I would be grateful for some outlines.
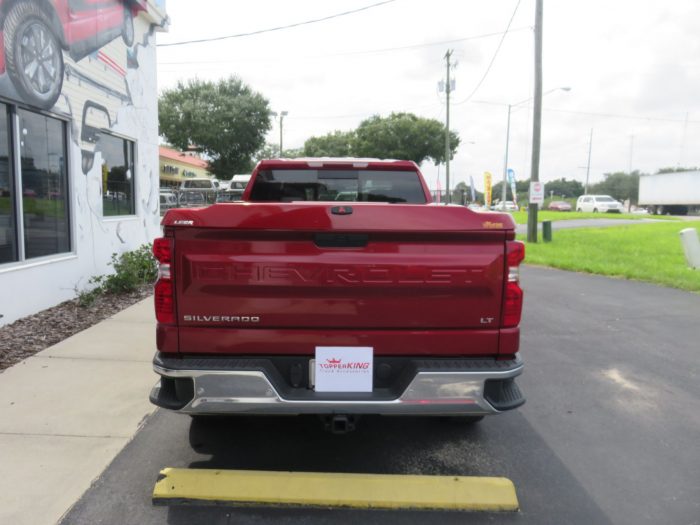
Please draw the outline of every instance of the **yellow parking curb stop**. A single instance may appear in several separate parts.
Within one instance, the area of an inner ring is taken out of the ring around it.
[[[165,468],[160,473],[153,492],[153,505],[169,505],[183,503],[243,505],[280,505],[322,507],[346,507],[368,509],[429,509],[483,511],[516,511],[519,507],[514,485],[509,479],[498,477],[433,476],[296,472]]]

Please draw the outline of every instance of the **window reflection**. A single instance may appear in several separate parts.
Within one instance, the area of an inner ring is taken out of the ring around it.
[[[134,198],[133,158],[134,142],[103,133],[101,133],[99,141],[99,147],[103,161],[102,165],[103,199],[103,216],[131,215],[135,213]]]
[[[70,251],[70,247],[66,160],[65,126],[62,121],[24,110],[18,109],[21,159],[25,257],[31,258]]]
[[[8,108],[5,104],[0,104],[0,263],[16,261],[18,257],[16,241],[16,233],[13,191],[11,148],[10,143],[10,134]]]

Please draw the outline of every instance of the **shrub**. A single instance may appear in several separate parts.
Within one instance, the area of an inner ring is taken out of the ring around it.
[[[152,244],[144,244],[137,249],[120,254],[112,253],[110,265],[114,268],[114,273],[92,277],[88,282],[92,287],[77,293],[78,305],[82,307],[90,307],[101,294],[118,294],[132,292],[143,286],[154,283],[157,277],[157,263],[152,254]]]
[[[122,293],[134,291],[143,285],[155,282],[157,275],[157,263],[152,254],[152,248],[150,244],[144,244],[136,250],[123,253],[120,255],[112,254],[110,265],[114,268],[115,273],[98,277],[92,279],[105,293]]]

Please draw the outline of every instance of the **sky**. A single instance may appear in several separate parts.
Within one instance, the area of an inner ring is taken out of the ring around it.
[[[520,180],[529,178],[530,170],[534,76],[534,0],[395,0],[359,12],[299,27],[218,41],[158,48],[158,91],[175,87],[177,81],[192,78],[215,80],[235,75],[266,97],[274,111],[289,111],[284,120],[284,148],[299,148],[308,137],[356,128],[362,120],[376,114],[386,116],[393,112],[411,112],[423,117],[445,120],[445,94],[438,91],[438,82],[445,79],[445,52],[453,49],[455,90],[451,95],[450,126],[462,139],[451,165],[451,186],[473,177],[477,189],[483,189],[483,172],[490,171],[498,182],[504,171],[508,104],[520,104],[512,108],[508,165]],[[700,41],[697,24],[700,19],[700,3],[695,0],[654,1],[646,0],[544,0],[543,105],[540,180],[547,181],[563,177],[585,181],[591,131],[590,182],[602,181],[604,173],[633,170],[652,172],[667,166],[700,166]],[[383,0],[258,0],[254,2],[214,0],[168,0],[167,9],[171,22],[168,32],[158,34],[158,44],[251,32],[316,19],[369,6]],[[445,187],[444,169],[427,160],[420,166],[431,187]],[[279,144],[279,125],[276,120],[267,141]]]

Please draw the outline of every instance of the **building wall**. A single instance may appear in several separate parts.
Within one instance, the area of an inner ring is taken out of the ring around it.
[[[204,168],[187,163],[178,161],[162,156],[159,159],[159,168],[160,172],[161,186],[178,186],[183,181],[192,178],[212,177],[210,173]]]
[[[125,29],[126,5],[117,0],[107,1],[100,5],[114,8],[112,19],[95,19],[95,33],[87,41],[68,43],[68,49],[62,52],[63,66],[62,84],[55,100],[41,101],[25,88],[10,68],[0,69],[0,101],[9,109],[12,135],[16,142],[12,176],[15,185],[28,177],[27,156],[23,150],[30,142],[32,130],[27,133],[18,114],[24,111],[58,118],[66,123],[66,159],[53,159],[57,164],[38,174],[39,180],[52,170],[65,169],[67,176],[67,197],[70,243],[68,248],[49,255],[33,257],[27,252],[17,260],[0,262],[0,326],[74,297],[78,291],[88,288],[90,277],[110,272],[108,263],[112,254],[132,250],[159,235],[159,181],[155,33],[168,24],[162,8],[144,0],[132,4],[133,36]],[[28,196],[16,186],[8,200],[15,204],[14,219],[31,229],[33,223],[41,223],[43,217],[20,213],[41,203],[51,206],[51,200],[64,198],[60,190]],[[70,4],[64,0],[33,3],[57,11],[52,15],[60,18],[62,9],[68,9]],[[85,20],[92,16],[88,6],[86,11],[78,14]],[[114,158],[125,158],[124,162],[113,162]],[[65,24],[63,31],[68,35],[70,28]],[[131,143],[134,154],[126,153]],[[4,59],[9,59],[5,48]]]

